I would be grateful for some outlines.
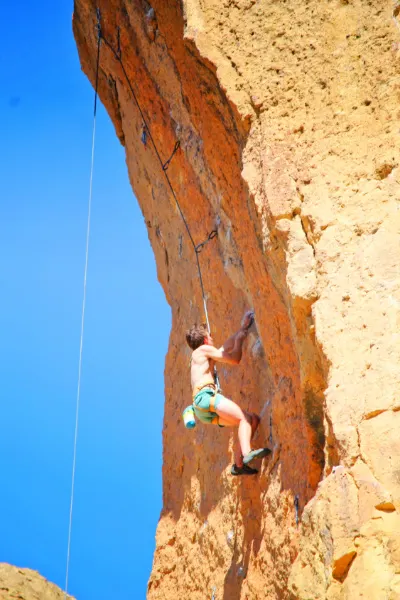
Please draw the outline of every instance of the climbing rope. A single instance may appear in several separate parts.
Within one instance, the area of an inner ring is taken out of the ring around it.
[[[73,514],[75,485],[76,461],[79,420],[80,398],[81,384],[82,362],[84,331],[85,319],[86,297],[87,280],[89,249],[93,180],[95,143],[98,88],[100,57],[101,36],[100,19],[100,14],[97,9],[97,31],[98,35],[97,50],[96,74],[94,104],[92,138],[91,161],[89,188],[87,225],[86,236],[85,263],[83,285],[83,295],[81,319],[80,342],[79,353],[77,391],[76,400],[75,423],[73,453],[71,487],[69,517],[66,568],[64,600],[66,600],[68,592],[71,543]]]
[[[166,180],[167,184],[174,199],[196,256],[196,264],[198,272],[202,295],[205,317],[209,333],[211,333],[209,318],[207,307],[207,302],[199,256],[199,254],[206,243],[211,240],[217,235],[217,231],[213,230],[209,235],[206,241],[196,245],[189,226],[178,199],[167,171],[170,164],[173,158],[180,147],[180,141],[177,141],[171,154],[167,161],[163,161],[152,134],[148,123],[128,75],[122,59],[122,54],[120,44],[120,34],[118,27],[117,34],[117,40],[118,46],[116,50],[110,42],[100,33],[101,38],[106,46],[108,47],[116,59],[120,64],[123,74],[141,117],[143,125],[141,140],[145,146],[148,138],[150,140]]]
[[[218,234],[217,230],[213,230],[209,235],[206,241],[196,245],[189,226],[182,209],[167,171],[171,161],[180,147],[180,140],[177,141],[171,154],[167,161],[163,161],[152,134],[150,128],[131,82],[129,78],[122,59],[122,53],[120,43],[120,27],[117,28],[117,51],[113,46],[104,36],[98,24],[99,35],[101,39],[110,50],[120,65],[125,79],[141,117],[143,126],[142,130],[141,139],[144,145],[147,146],[147,138],[149,138],[154,150],[171,193],[174,199],[192,245],[195,253],[196,261],[202,296],[204,312],[208,331],[211,335],[211,330],[207,306],[207,301],[200,262],[199,255],[204,246]],[[216,367],[214,367],[214,378],[219,389],[220,385]],[[99,8],[97,9],[98,19],[100,20]]]
[[[141,140],[145,146],[149,137],[157,157],[188,234],[196,256],[196,261],[199,277],[208,332],[211,333],[207,307],[207,302],[199,258],[199,254],[206,244],[217,236],[217,230],[213,230],[208,236],[206,240],[196,245],[170,179],[167,172],[169,166],[180,146],[180,140],[176,142],[173,150],[167,161],[163,162],[140,104],[130,81],[123,63],[120,42],[120,27],[117,28],[117,51],[113,47],[103,35],[101,27],[101,13],[97,7],[96,11],[97,23],[97,52],[95,84],[91,160],[88,207],[85,260],[83,287],[83,300],[82,305],[77,387],[73,452],[70,502],[67,549],[64,600],[66,600],[68,592],[70,563],[72,530],[75,487],[76,464],[79,421],[82,363],[85,316],[89,248],[93,179],[97,107],[100,61],[100,50],[102,41],[111,51],[120,64],[125,78],[142,119],[143,125]],[[219,388],[218,375],[215,368],[215,376],[216,382]]]

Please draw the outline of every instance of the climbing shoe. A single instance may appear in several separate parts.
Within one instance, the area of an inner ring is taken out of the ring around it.
[[[271,450],[267,448],[261,448],[259,449],[251,450],[247,455],[243,457],[243,461],[244,465],[248,465],[252,460],[259,458],[263,458],[271,454]]]
[[[231,470],[231,474],[235,476],[244,475],[253,475],[258,473],[258,470],[250,467],[246,465],[244,465],[241,467],[236,466],[236,464],[233,464]]]

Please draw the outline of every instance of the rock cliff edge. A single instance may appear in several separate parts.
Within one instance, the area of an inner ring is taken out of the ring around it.
[[[99,92],[125,150],[131,184],[142,210],[157,263],[158,277],[172,310],[173,321],[165,372],[163,508],[157,532],[153,569],[148,586],[148,600],[175,598],[228,600],[283,599],[315,600],[400,599],[400,348],[399,325],[400,291],[400,171],[399,167],[400,89],[400,32],[396,18],[398,7],[390,0],[173,0],[112,0],[100,3],[103,36],[117,49],[119,26],[121,56],[163,160],[168,160],[177,139],[181,146],[167,170],[198,244],[217,226],[219,235],[200,254],[214,339],[221,342],[234,330],[247,306],[255,309],[256,319],[241,366],[220,371],[224,393],[263,417],[257,440],[271,443],[275,452],[256,478],[233,479],[228,472],[232,459],[232,431],[199,425],[192,433],[184,428],[180,413],[190,401],[189,354],[183,335],[190,323],[204,319],[194,254],[152,148],[141,141],[143,124],[118,61],[102,43]],[[94,84],[96,61],[96,4],[90,0],[75,0],[73,27],[83,70]],[[297,526],[295,498],[299,499]]]
[[[28,569],[20,568],[4,563],[0,563],[0,600],[74,600],[71,596],[67,595],[59,588],[55,584],[51,583],[35,571]]]

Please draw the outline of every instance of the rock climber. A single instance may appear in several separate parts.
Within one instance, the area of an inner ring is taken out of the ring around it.
[[[257,430],[260,420],[258,415],[243,410],[234,402],[226,398],[219,392],[213,376],[215,362],[237,365],[241,361],[243,344],[254,321],[254,311],[247,311],[244,316],[239,330],[225,342],[222,347],[216,349],[212,338],[205,325],[194,325],[186,333],[186,339],[188,344],[193,351],[191,361],[191,383],[193,391],[193,409],[198,419],[204,423],[211,424],[216,424],[221,427],[232,426],[238,426],[239,449],[235,450],[235,463],[231,469],[231,475],[252,475],[258,473],[257,469],[250,467],[249,463],[255,459],[267,456],[271,451],[267,448],[251,449],[251,440]]]

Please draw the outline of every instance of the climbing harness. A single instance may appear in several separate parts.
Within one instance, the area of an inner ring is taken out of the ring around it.
[[[218,391],[217,385],[210,382],[195,388],[193,391],[193,402],[194,414],[197,411],[205,413],[216,413],[215,408],[215,403],[217,399],[217,395]],[[212,389],[214,393],[210,398],[209,403],[209,408],[204,408],[196,404],[195,403],[195,399],[197,395],[203,390],[208,388]],[[218,417],[215,417],[216,421],[215,422],[218,422]],[[214,420],[210,422],[214,423],[214,421]]]
[[[70,559],[72,528],[74,500],[77,445],[79,422],[80,397],[81,385],[83,343],[84,335],[86,296],[89,248],[93,183],[94,161],[96,126],[98,88],[100,57],[101,34],[100,12],[97,8],[97,31],[98,35],[96,69],[93,121],[92,136],[91,162],[89,186],[88,209],[86,238],[85,259],[83,286],[83,296],[81,318],[80,343],[79,350],[77,392],[76,399],[74,436],[72,470],[68,533],[65,583],[64,600],[66,600],[68,592]]]

